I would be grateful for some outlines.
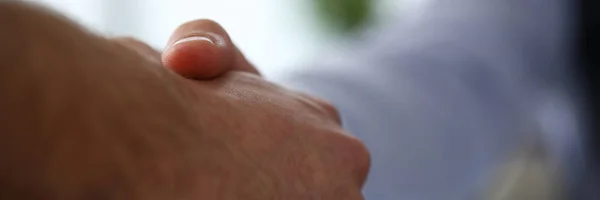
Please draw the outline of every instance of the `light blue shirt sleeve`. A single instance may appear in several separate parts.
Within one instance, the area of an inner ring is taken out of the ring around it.
[[[567,1],[552,0],[460,0],[456,1],[435,1],[430,4],[422,17],[391,27],[351,53],[331,57],[325,61],[291,73],[281,81],[284,85],[327,99],[339,108],[342,115],[344,128],[367,144],[372,156],[371,171],[364,192],[367,200],[457,200],[478,199],[489,183],[497,167],[508,160],[529,134],[541,134],[553,149],[557,162],[565,162],[578,133],[570,114],[573,110],[568,92],[568,48],[567,19],[569,15]],[[555,127],[544,128],[549,124]]]

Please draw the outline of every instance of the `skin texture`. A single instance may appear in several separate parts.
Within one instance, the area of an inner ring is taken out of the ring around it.
[[[106,39],[92,34],[56,14],[27,4],[2,1],[0,8],[0,111],[0,199],[112,200],[261,199],[333,199],[362,199],[360,191],[369,168],[369,156],[364,146],[341,129],[335,108],[321,100],[274,85],[241,67],[240,60],[217,62],[201,66],[223,68],[206,81],[186,79],[161,64],[160,54],[139,41],[129,38]],[[237,49],[230,55],[241,56]]]

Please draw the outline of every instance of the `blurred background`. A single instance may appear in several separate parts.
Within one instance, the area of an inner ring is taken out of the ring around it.
[[[30,0],[48,5],[98,33],[117,36],[133,36],[146,42],[158,49],[162,49],[172,31],[180,24],[193,19],[206,18],[219,22],[229,33],[234,41],[254,64],[261,69],[265,76],[275,78],[282,72],[292,67],[300,67],[306,62],[317,59],[319,55],[340,49],[360,39],[362,35],[375,31],[393,19],[407,17],[418,9],[427,0]]]
[[[244,53],[248,59],[256,65],[266,77],[276,79],[291,68],[302,67],[306,63],[325,57],[330,53],[352,49],[352,45],[371,33],[375,33],[390,23],[405,22],[418,17],[421,10],[431,0],[29,0],[43,3],[59,11],[96,32],[110,36],[133,36],[146,42],[158,49],[162,49],[172,31],[179,25],[190,20],[205,18],[217,21],[228,31],[232,39]],[[546,168],[546,161],[541,159],[536,144],[531,146],[516,155],[515,160],[508,163],[506,169],[499,168],[498,182],[494,182],[488,199],[498,199],[497,196],[513,195],[505,188],[512,188],[514,195],[527,194],[531,191],[535,193],[554,195],[560,191],[558,182],[550,168]],[[509,196],[505,199],[532,199]]]

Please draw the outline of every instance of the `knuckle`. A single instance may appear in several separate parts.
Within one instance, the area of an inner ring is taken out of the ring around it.
[[[343,173],[348,174],[352,179],[354,185],[358,187],[363,187],[370,169],[371,160],[371,156],[365,144],[356,138],[350,135],[346,132],[338,128],[334,129],[330,129],[328,136],[325,143],[328,148],[333,150],[334,157],[331,161],[334,169],[338,170],[344,169]]]
[[[366,180],[368,173],[370,169],[371,160],[371,156],[369,151],[365,144],[356,138],[349,135],[348,133],[343,132],[337,135],[342,136],[342,148],[340,148],[341,152],[344,156],[341,157],[347,161],[342,162],[352,167],[350,167],[351,172],[355,177],[360,185],[362,186]]]
[[[346,186],[334,191],[336,192],[335,198],[332,199],[336,199],[353,200],[364,200],[364,197],[362,193],[361,188],[357,187],[353,185],[346,185]]]
[[[341,115],[339,111],[332,103],[321,99],[317,99],[317,101],[321,108],[339,124],[343,123],[342,122]]]
[[[333,119],[337,124],[341,124],[342,122],[341,115],[338,109],[330,102],[320,98],[314,97],[314,96],[303,93],[300,92],[299,94],[301,98],[305,99],[309,105],[310,105],[320,112]]]
[[[350,200],[363,200],[365,199],[363,195],[362,194],[360,189],[356,189],[356,191],[352,193],[350,197],[346,198],[343,199]]]
[[[355,156],[356,166],[356,171],[359,181],[361,185],[365,182],[370,169],[371,161],[371,156],[365,144],[356,139],[353,138],[354,144],[352,153],[353,152]]]

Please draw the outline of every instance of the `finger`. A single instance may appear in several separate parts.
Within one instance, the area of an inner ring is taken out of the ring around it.
[[[161,53],[147,44],[141,41],[131,37],[116,37],[114,38],[110,38],[109,41],[111,41],[121,45],[134,51],[148,59],[154,62],[160,63],[161,61]]]
[[[298,97],[305,103],[319,112],[323,114],[333,120],[336,124],[341,125],[342,123],[342,119],[340,113],[336,107],[331,103],[330,102],[320,98],[300,92],[297,92]]]
[[[238,49],[234,46],[225,30],[218,24],[210,20],[195,20],[184,24],[179,27],[170,38],[166,49],[162,55],[162,60],[164,65],[183,76],[196,79],[204,79],[216,77],[230,70],[239,70],[257,73],[257,70],[248,63]]]

